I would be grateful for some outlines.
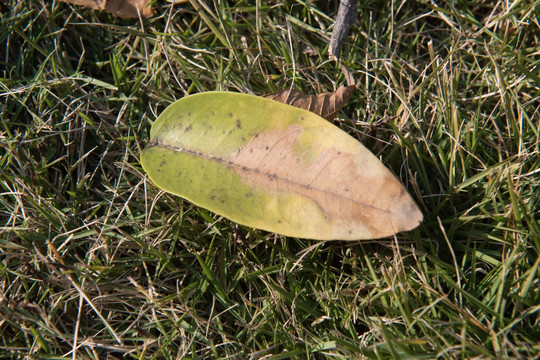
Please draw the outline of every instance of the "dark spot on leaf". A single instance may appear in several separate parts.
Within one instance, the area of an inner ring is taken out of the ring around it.
[[[211,198],[211,200],[215,200],[216,196],[214,195],[212,195]]]
[[[339,151],[338,150],[337,155],[341,155],[341,151]]]
[[[233,114],[229,112],[227,115],[230,117],[233,117]]]
[[[303,121],[304,119],[303,115],[302,117],[301,115],[300,120]]]
[[[223,205],[225,202],[224,200],[220,200],[220,201]]]
[[[253,194],[251,193],[247,193],[245,196],[248,198],[253,196]]]
[[[280,220],[276,221],[279,223],[282,223],[282,221]]]
[[[242,129],[242,125],[240,119],[237,119],[236,122],[236,126],[238,129]]]
[[[211,111],[210,114],[211,116],[215,116],[215,112],[213,111]]]
[[[162,160],[159,165],[162,166],[164,166],[167,162],[164,160]]]
[[[192,125],[190,124],[185,130],[185,131],[189,131],[192,130]]]
[[[241,140],[244,141],[247,139],[244,137],[242,137]]]
[[[265,147],[265,150],[269,150],[269,146],[267,144]]]

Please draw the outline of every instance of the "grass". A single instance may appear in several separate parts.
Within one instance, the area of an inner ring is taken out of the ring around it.
[[[418,229],[392,239],[352,242],[322,242],[282,237],[238,225],[156,188],[147,178],[138,160],[156,116],[172,101],[192,93],[214,90],[266,94],[293,86],[310,93],[331,91],[346,81],[339,67],[326,54],[338,1],[235,2],[227,1],[179,3],[156,1],[154,17],[145,21],[124,20],[61,2],[0,1],[0,354],[2,358],[153,359],[201,358],[306,359],[341,358],[398,359],[402,358],[481,359],[534,358],[540,351],[540,225],[540,40],[539,2],[427,2],[363,1],[341,57],[359,84],[354,97],[342,111],[338,125],[364,143],[402,180],[421,208],[426,219]]]

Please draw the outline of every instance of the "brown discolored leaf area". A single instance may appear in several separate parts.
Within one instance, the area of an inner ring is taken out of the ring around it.
[[[325,217],[339,223],[343,233],[335,229],[333,233],[339,233],[340,238],[345,239],[360,232],[369,233],[370,238],[380,238],[389,236],[397,232],[409,230],[417,226],[422,220],[422,215],[411,198],[396,178],[388,171],[365,149],[358,147],[357,153],[346,153],[339,149],[332,147],[324,150],[310,161],[309,165],[304,164],[295,150],[298,146],[300,136],[306,131],[299,124],[291,124],[285,129],[269,131],[255,138],[232,154],[231,163],[235,172],[250,186],[267,188],[279,193],[294,193],[313,201],[319,209],[324,209]],[[307,212],[307,204],[297,210]],[[362,155],[362,161],[358,160],[358,155]],[[358,222],[362,225],[350,225]]]
[[[148,18],[152,16],[152,8],[148,6],[151,0],[60,0],[60,1],[90,8],[96,10],[105,11],[121,18],[137,18],[140,16],[143,18]]]
[[[342,107],[349,101],[355,88],[355,85],[350,85],[348,86],[341,86],[334,92],[325,93],[316,95],[309,95],[299,90],[294,89],[286,90],[267,95],[265,97],[276,101],[310,111],[328,120],[333,120]]]

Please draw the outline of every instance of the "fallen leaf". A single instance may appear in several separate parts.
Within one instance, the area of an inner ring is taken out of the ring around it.
[[[105,4],[107,0],[60,0],[60,1],[90,8],[96,10],[104,10],[105,8]]]
[[[148,18],[152,16],[152,8],[148,5],[151,0],[107,0],[107,2],[105,10],[110,13],[116,16],[123,18],[137,18],[140,16],[143,18]]]
[[[401,184],[370,151],[349,135],[314,113],[257,96],[223,92],[209,92],[186,97],[177,101],[164,110],[152,126],[149,143],[141,155],[142,166],[156,185],[166,191],[183,197],[196,204],[241,224],[289,236],[325,240],[349,240],[381,238],[415,228],[422,221],[422,214]]]
[[[96,10],[105,11],[121,18],[138,18],[140,16],[144,18],[148,18],[152,16],[152,8],[148,6],[151,0],[60,0],[60,1],[90,8]]]
[[[334,92],[325,93],[316,95],[309,95],[299,90],[294,89],[286,90],[267,95],[265,97],[276,101],[310,111],[329,120],[333,120],[342,107],[349,101],[352,96],[355,87],[353,84],[348,86],[341,86]]]

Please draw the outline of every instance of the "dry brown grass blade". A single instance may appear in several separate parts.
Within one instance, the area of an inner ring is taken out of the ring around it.
[[[310,95],[296,89],[286,90],[267,95],[265,97],[270,99],[304,109],[308,110],[328,120],[333,120],[342,107],[349,101],[352,96],[355,87],[353,84],[348,86],[341,86],[334,92],[325,93],[316,95]]]
[[[60,0],[60,1],[90,8],[96,10],[105,11],[121,18],[138,18],[139,14],[143,18],[148,18],[152,16],[152,8],[148,6],[151,0]]]

